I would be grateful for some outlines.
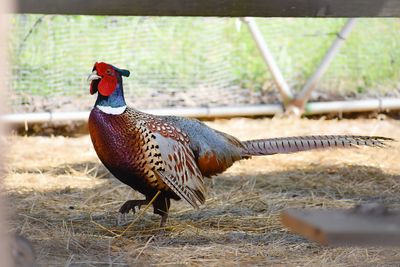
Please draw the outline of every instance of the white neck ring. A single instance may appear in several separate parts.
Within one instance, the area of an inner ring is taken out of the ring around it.
[[[126,109],[127,107],[126,105],[119,107],[103,106],[97,105],[95,106],[103,112],[107,114],[115,115],[119,115],[123,113]]]

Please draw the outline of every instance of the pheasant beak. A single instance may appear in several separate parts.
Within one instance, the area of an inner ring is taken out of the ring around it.
[[[101,76],[97,75],[97,71],[95,70],[88,76],[87,81],[89,82],[93,82],[91,81],[101,79]]]
[[[101,77],[102,76],[97,75],[97,71],[95,70],[93,70],[93,71],[88,77],[87,81],[90,82],[90,94],[94,94],[98,91],[98,87]]]

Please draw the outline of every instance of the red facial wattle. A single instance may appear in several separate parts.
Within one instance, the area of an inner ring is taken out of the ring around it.
[[[97,74],[102,78],[99,80],[94,80],[91,82],[90,89],[90,93],[93,94],[98,90],[101,95],[106,96],[110,96],[115,90],[117,86],[118,82],[116,72],[111,65],[107,64],[103,62],[99,62],[101,63],[96,63],[93,69],[96,70]]]
[[[117,79],[114,75],[113,77],[104,76],[100,81],[98,87],[98,89],[101,95],[106,96],[108,96],[112,94],[115,90],[117,86]]]

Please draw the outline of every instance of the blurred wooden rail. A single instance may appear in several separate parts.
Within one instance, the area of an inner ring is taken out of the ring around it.
[[[300,234],[323,245],[338,246],[400,246],[400,210],[380,214],[355,212],[354,210],[324,209],[311,209],[290,209],[283,212],[281,216],[282,224],[289,228],[293,232]]]
[[[191,0],[115,0],[111,1],[97,0],[17,0],[17,13],[63,14],[86,15],[120,15],[143,16],[209,16],[232,17],[244,17],[248,16],[255,17],[400,17],[400,1],[396,0],[267,0]]]

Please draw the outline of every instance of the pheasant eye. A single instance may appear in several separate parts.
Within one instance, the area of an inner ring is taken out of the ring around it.
[[[106,72],[106,74],[110,75],[111,74],[111,70],[109,69],[107,69]]]

